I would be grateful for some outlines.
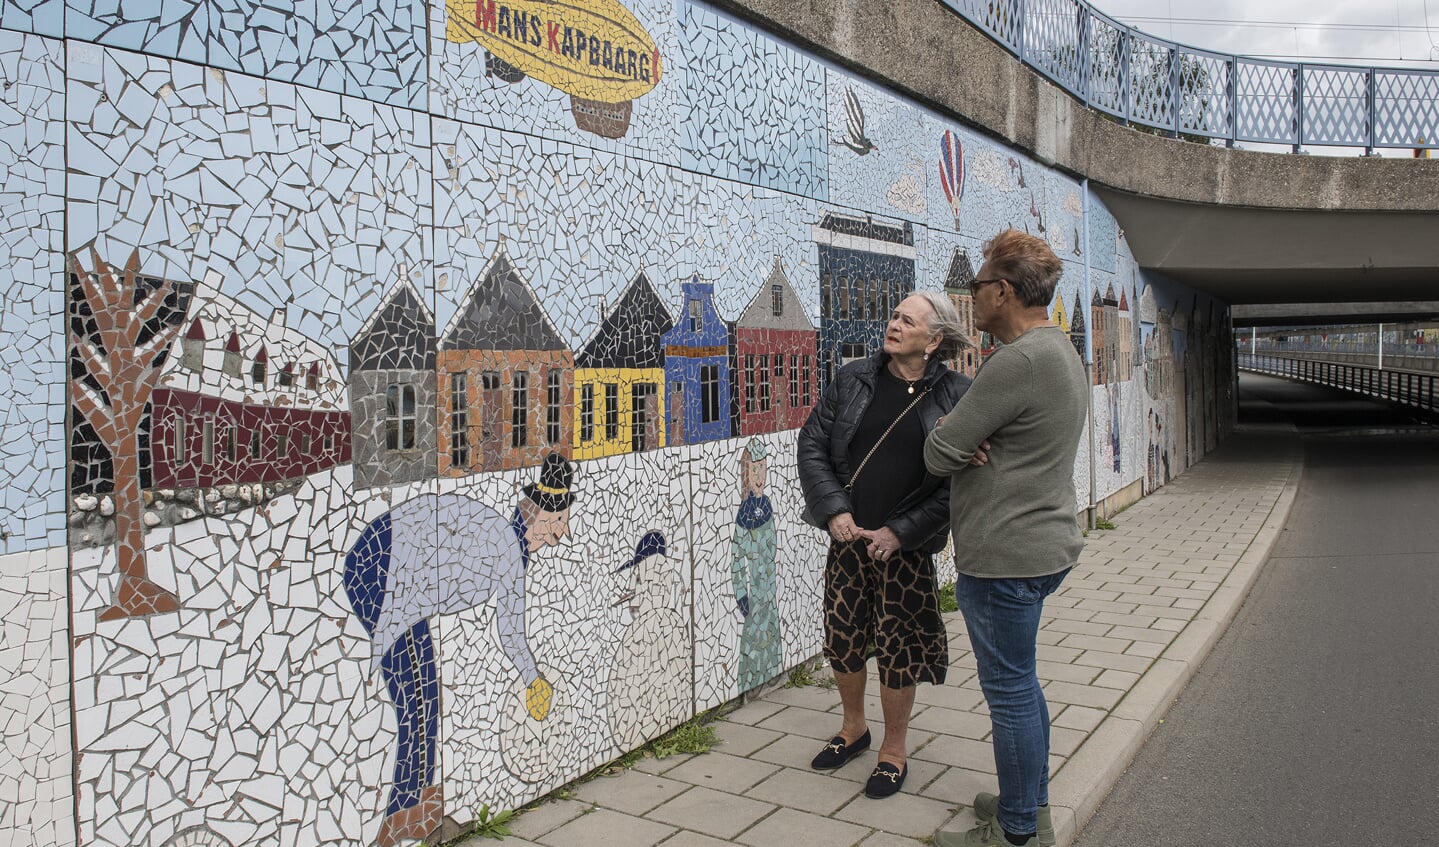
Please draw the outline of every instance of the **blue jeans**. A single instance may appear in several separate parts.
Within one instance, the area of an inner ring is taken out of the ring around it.
[[[1048,804],[1050,717],[1036,671],[1036,644],[1044,598],[1058,588],[1069,570],[1043,577],[987,579],[958,574],[955,593],[975,654],[981,687],[989,706],[993,728],[993,746],[999,784],[998,822],[1009,833],[1022,834],[1036,832],[1036,808]]]

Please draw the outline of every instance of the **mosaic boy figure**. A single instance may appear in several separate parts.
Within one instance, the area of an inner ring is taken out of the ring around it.
[[[439,689],[438,664],[428,619],[434,615],[456,613],[493,601],[501,649],[527,685],[526,704],[531,719],[545,720],[552,702],[553,687],[541,676],[525,632],[525,573],[532,550],[553,546],[568,535],[573,465],[553,452],[545,457],[538,482],[526,485],[509,519],[482,503],[457,494],[425,494],[399,504],[370,523],[346,556],[344,582],[352,607],[374,642],[374,656],[395,708],[398,725],[398,747],[389,801],[377,845],[390,847],[401,840],[424,838],[441,826],[444,808],[442,786],[436,783]]]

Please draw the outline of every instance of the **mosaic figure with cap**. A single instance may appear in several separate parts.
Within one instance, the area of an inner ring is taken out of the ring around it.
[[[458,494],[424,494],[399,504],[369,524],[346,556],[344,582],[352,607],[374,642],[374,659],[394,704],[398,725],[398,748],[386,816],[376,843],[388,847],[402,840],[426,838],[442,826],[444,808],[442,786],[436,783],[440,690],[437,657],[428,619],[493,602],[500,649],[526,684],[525,706],[531,719],[542,722],[549,714],[554,688],[540,673],[525,631],[525,573],[532,551],[556,545],[568,535],[573,465],[553,452],[545,457],[538,482],[525,485],[509,518],[483,503]]]
[[[749,441],[740,456],[741,495],[731,547],[731,578],[739,613],[743,619],[738,670],[738,691],[751,691],[780,673],[782,664],[776,569],[777,535],[772,506],[766,493],[767,449],[762,441],[756,439]]]

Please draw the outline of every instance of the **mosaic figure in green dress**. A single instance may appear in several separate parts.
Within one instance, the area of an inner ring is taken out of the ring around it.
[[[767,448],[757,439],[749,442],[740,457],[741,497],[731,548],[732,555],[731,568],[732,583],[739,611],[743,619],[738,676],[738,691],[748,691],[770,680],[780,672],[782,659],[776,568],[777,536],[772,506],[765,492],[767,464]]]

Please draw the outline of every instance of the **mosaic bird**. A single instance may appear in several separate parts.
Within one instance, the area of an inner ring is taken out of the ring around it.
[[[841,143],[856,154],[863,156],[878,148],[865,134],[865,116],[861,105],[852,88],[847,88],[845,94],[845,106],[847,130],[847,134]]]

